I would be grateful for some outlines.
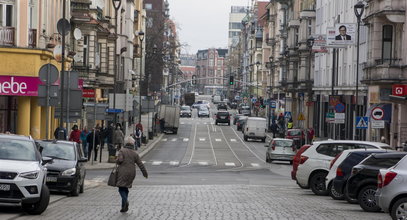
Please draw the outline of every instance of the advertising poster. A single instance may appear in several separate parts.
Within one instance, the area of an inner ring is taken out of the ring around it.
[[[327,47],[326,35],[325,35],[318,34],[313,36],[314,38],[314,42],[312,50],[312,52],[317,53],[327,53],[328,51],[326,45]]]
[[[345,47],[349,45],[354,45],[356,41],[356,24],[350,24],[338,23],[340,24],[335,24],[335,27],[331,27],[327,28],[327,45],[330,47]]]

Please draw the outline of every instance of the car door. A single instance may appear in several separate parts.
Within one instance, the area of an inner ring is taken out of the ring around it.
[[[79,177],[81,182],[84,181],[85,175],[85,163],[83,162],[78,162],[85,157],[84,156],[84,155],[82,147],[77,143],[75,143],[77,161],[77,165],[76,166],[78,170],[79,168],[80,177]]]

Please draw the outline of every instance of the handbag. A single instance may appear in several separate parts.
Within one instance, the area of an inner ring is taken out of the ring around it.
[[[116,187],[117,181],[117,168],[118,166],[116,165],[111,172],[109,176],[109,178],[107,184],[109,186]]]

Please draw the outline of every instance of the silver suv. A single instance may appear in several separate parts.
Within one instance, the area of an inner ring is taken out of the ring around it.
[[[44,165],[53,160],[50,158],[42,157],[35,141],[30,137],[14,135],[8,135],[0,134],[0,203],[21,203],[23,210],[30,214],[40,214],[45,211],[48,205],[50,197],[49,191],[45,183],[46,173],[47,171]]]

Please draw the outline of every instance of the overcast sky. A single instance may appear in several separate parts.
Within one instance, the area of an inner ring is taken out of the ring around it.
[[[170,5],[170,18],[174,20],[178,28],[179,39],[182,45],[187,44],[188,46],[183,48],[182,53],[195,54],[198,49],[204,49],[212,47],[219,48],[227,48],[228,38],[228,29],[229,15],[231,6],[247,6],[252,0],[168,0]]]

